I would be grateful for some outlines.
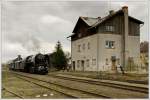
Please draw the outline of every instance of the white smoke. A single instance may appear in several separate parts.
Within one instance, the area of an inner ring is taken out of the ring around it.
[[[22,46],[28,50],[29,51],[39,52],[40,50],[40,46],[41,48],[40,43],[40,39],[32,35],[30,35],[30,37],[29,35],[27,39],[27,36],[25,40],[27,41],[21,41]]]

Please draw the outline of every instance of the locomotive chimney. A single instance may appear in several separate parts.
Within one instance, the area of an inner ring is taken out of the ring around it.
[[[21,57],[21,55],[18,55],[17,59],[18,57],[18,61],[19,60],[23,59]]]

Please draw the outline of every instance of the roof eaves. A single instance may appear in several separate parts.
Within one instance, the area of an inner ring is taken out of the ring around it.
[[[76,34],[74,33],[69,36],[67,38],[71,37]]]
[[[73,33],[79,20],[80,18],[81,20],[81,16],[80,15],[75,26],[72,32]]]
[[[128,17],[130,18],[140,23],[140,24],[144,24],[144,22],[135,18],[131,16]]]

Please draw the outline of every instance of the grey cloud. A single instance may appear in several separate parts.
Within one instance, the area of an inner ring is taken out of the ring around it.
[[[111,9],[117,10],[121,8],[121,4],[125,4],[129,5],[129,13],[135,17],[140,19],[144,21],[146,23],[145,24],[141,29],[142,36],[142,40],[147,40],[148,30],[147,16],[145,16],[148,12],[144,9],[147,9],[146,4],[138,5],[141,3],[131,2],[111,2],[111,3],[103,1],[104,2],[98,1],[92,1],[94,2],[87,1],[55,2],[31,2],[27,1],[23,2],[19,2],[15,1],[17,2],[7,2],[3,4],[2,12],[2,27],[3,44],[7,45],[4,49],[5,53],[5,55],[3,55],[3,58],[7,59],[10,57],[15,57],[18,53],[22,53],[23,55],[32,54],[34,50],[41,49],[45,49],[41,47],[46,47],[45,45],[51,44],[55,44],[59,39],[61,41],[64,48],[64,50],[70,50],[70,41],[69,41],[65,38],[71,34],[72,34],[72,31],[76,23],[79,16],[83,16],[96,17],[100,16],[102,17],[108,14],[108,11]],[[56,21],[52,23],[48,21],[42,22],[41,19],[45,16],[51,16],[58,19]],[[10,44],[14,46],[14,47],[12,51],[10,47],[9,51],[5,50],[5,49],[9,48]],[[51,48],[44,48],[47,49],[46,51],[52,52],[52,46],[48,46]],[[16,45],[17,47],[16,43],[20,45],[20,48],[15,47]],[[12,54],[11,53],[15,51],[15,52],[16,53]],[[141,13],[136,13],[139,11]]]

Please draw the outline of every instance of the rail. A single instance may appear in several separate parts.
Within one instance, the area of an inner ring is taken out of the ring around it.
[[[44,87],[48,89],[52,89],[56,91],[57,92],[63,93],[64,95],[68,95],[69,97],[76,98],[80,98],[80,97],[73,95],[70,94],[72,93],[65,93],[61,91],[59,91],[56,89],[49,87],[44,86],[34,82],[30,80],[29,79],[37,80],[38,81],[44,82],[50,84],[51,84],[64,88],[68,89],[72,91],[77,91],[81,92],[85,94],[93,95],[94,97],[105,98],[111,98],[111,97],[97,93],[91,92],[87,92],[86,90],[78,89],[70,87],[65,86],[61,84],[55,83],[48,81],[35,78],[28,75],[24,75],[16,72],[12,72],[12,73],[17,75],[15,76],[21,79],[25,80],[34,84]],[[30,78],[28,79],[25,79],[21,77]]]
[[[123,89],[133,91],[145,93],[148,93],[148,88],[144,87],[139,87],[126,85],[122,84],[112,83],[113,82],[110,83],[102,81],[97,81],[85,79],[68,77],[55,75],[48,75],[48,76],[57,78],[67,80],[76,81],[80,82],[93,84],[98,85],[100,85],[112,87]]]
[[[8,89],[3,86],[2,89],[3,90],[4,90],[16,96],[17,97],[25,99],[24,98],[24,97],[19,95],[16,93]]]

